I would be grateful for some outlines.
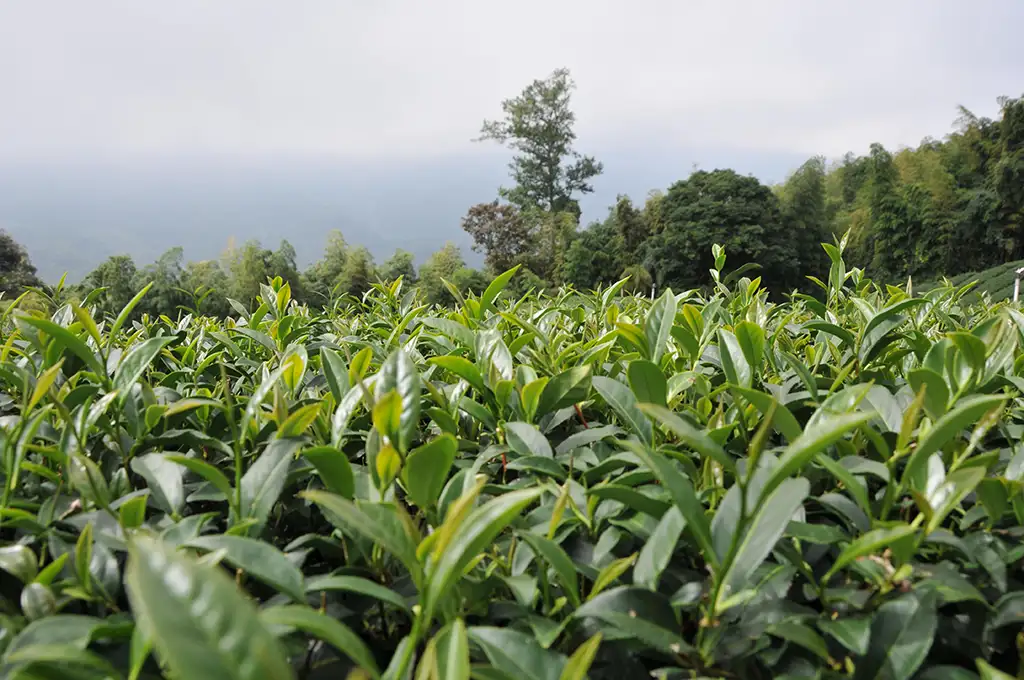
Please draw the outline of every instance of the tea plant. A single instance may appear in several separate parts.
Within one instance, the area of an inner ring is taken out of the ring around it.
[[[819,293],[772,303],[758,280],[725,273],[725,253],[716,247],[711,291],[666,291],[654,301],[623,294],[624,281],[600,292],[510,297],[503,291],[516,271],[505,272],[478,297],[458,295],[455,309],[429,307],[399,282],[376,286],[357,304],[319,313],[295,303],[280,279],[263,286],[260,308],[223,322],[192,316],[128,321],[145,290],[115,318],[97,318],[88,304],[61,303],[52,314],[8,308],[2,320],[0,423],[3,480],[0,517],[0,678],[542,678],[1022,678],[1024,467],[1022,381],[1024,316],[1007,302],[986,307],[964,301],[968,287],[933,288],[920,298],[845,269],[841,244],[825,246],[832,263]]]

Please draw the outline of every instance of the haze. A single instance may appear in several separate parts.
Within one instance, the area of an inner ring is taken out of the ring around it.
[[[328,229],[340,228],[351,243],[367,245],[380,260],[400,246],[422,258],[450,239],[470,249],[458,221],[472,203],[493,199],[506,174],[507,153],[496,146],[472,143],[483,119],[499,115],[500,102],[560,66],[569,67],[578,87],[574,98],[579,150],[597,156],[607,168],[584,203],[584,220],[599,219],[620,192],[637,197],[687,176],[694,167],[732,167],[774,183],[812,154],[864,153],[875,140],[893,148],[948,133],[959,103],[982,115],[995,115],[999,95],[1019,96],[1022,90],[1024,5],[1012,0],[985,2],[686,2],[656,1],[387,2],[222,0],[151,3],[108,0],[38,0],[0,4],[0,224],[26,245],[43,278],[80,278],[108,255],[127,252],[143,264],[177,244],[193,259],[217,256],[230,240],[292,241],[304,263],[320,254]]]

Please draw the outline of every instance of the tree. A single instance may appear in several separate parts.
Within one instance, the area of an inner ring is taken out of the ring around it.
[[[175,247],[166,251],[153,263],[147,266],[137,273],[135,287],[140,290],[148,283],[152,283],[152,287],[142,299],[136,308],[137,313],[145,313],[152,316],[165,315],[171,318],[176,318],[180,307],[189,303],[189,297],[183,293],[181,287],[183,248]]]
[[[710,283],[709,271],[713,265],[712,246],[717,243],[725,248],[730,265],[759,264],[766,283],[779,293],[799,283],[800,272],[782,223],[778,200],[771,190],[752,177],[744,177],[731,170],[716,170],[712,172],[699,171],[670,187],[663,205],[665,223],[662,231],[651,239],[645,265],[659,287],[687,288]]]
[[[442,280],[452,281],[456,272],[465,267],[465,263],[460,250],[455,244],[449,241],[442,249],[432,254],[426,261],[420,269],[420,280],[419,284],[428,302],[434,304],[452,304],[454,300]]]
[[[515,265],[528,261],[534,253],[536,246],[536,235],[532,224],[514,204],[500,204],[497,200],[490,203],[482,203],[471,207],[462,221],[462,227],[474,240],[473,251],[484,253],[486,265],[497,275]]]
[[[467,267],[461,267],[454,272],[450,281],[462,294],[472,292],[478,295],[484,291],[492,279],[486,273],[476,269]]]
[[[637,264],[642,258],[642,250],[650,234],[650,228],[642,211],[636,209],[628,196],[619,195],[615,206],[612,210],[612,216],[616,230],[621,240],[624,256],[629,264]]]
[[[814,157],[807,161],[791,175],[780,189],[780,204],[783,223],[794,247],[793,251],[801,271],[809,275],[818,275],[828,267],[828,258],[821,244],[832,242],[832,235],[826,202],[825,179],[825,162],[823,157]]]
[[[515,183],[514,188],[501,190],[501,195],[522,210],[535,208],[554,213],[568,212],[578,218],[580,212],[574,195],[592,193],[591,179],[601,174],[603,167],[593,157],[581,155],[573,149],[575,115],[570,108],[571,94],[575,86],[567,69],[557,69],[546,80],[536,80],[525,88],[519,96],[502,102],[503,118],[495,121],[484,121],[480,140],[493,140],[508,146],[516,152],[509,166]]]
[[[226,264],[225,268],[228,273],[228,296],[246,305],[251,305],[261,294],[261,285],[266,283],[272,268],[270,263],[271,251],[264,249],[257,240],[250,240],[240,248],[230,248],[225,256]]]
[[[622,238],[611,215],[608,219],[591,225],[577,234],[567,251],[561,273],[562,280],[582,290],[594,289],[599,285],[608,285],[619,279],[618,274],[627,266],[623,253]]]
[[[204,261],[190,262],[186,265],[181,278],[181,287],[191,296],[191,302],[186,304],[197,313],[221,317],[231,314],[231,309],[227,301],[229,282],[227,276],[216,260],[205,260]]]
[[[881,279],[894,279],[902,277],[912,270],[915,231],[910,221],[906,204],[898,183],[898,174],[891,154],[881,144],[872,144],[870,155],[870,212],[874,235],[871,267],[873,275]]]
[[[360,297],[370,288],[377,278],[372,255],[365,247],[359,247],[349,251],[343,268],[337,280],[336,285],[338,293]]]
[[[1019,99],[1003,99],[1001,103],[1003,115],[1000,124],[999,149],[999,159],[992,169],[992,184],[998,196],[999,204],[998,212],[1000,220],[1006,258],[1012,260],[1024,257],[1024,98]]]
[[[398,248],[390,258],[381,265],[378,273],[381,280],[388,282],[394,281],[401,277],[404,283],[411,286],[417,282],[417,275],[414,263],[414,257],[412,253]]]
[[[337,230],[332,230],[329,234],[322,259],[312,265],[306,272],[306,277],[311,295],[321,304],[328,301],[346,264],[349,248],[342,233]]]
[[[100,314],[117,315],[138,291],[138,270],[131,255],[114,255],[107,259],[85,277],[80,285],[83,296],[94,290],[101,288],[107,289],[96,299],[96,306]]]
[[[0,229],[0,290],[6,298],[20,296],[25,287],[39,287],[41,283],[36,274],[36,269],[32,264],[25,248],[14,240],[8,232]]]
[[[306,301],[306,283],[300,274],[296,262],[297,256],[294,247],[286,240],[282,240],[277,250],[270,253],[267,259],[268,265],[268,278],[280,277],[290,285],[291,299],[301,302]]]

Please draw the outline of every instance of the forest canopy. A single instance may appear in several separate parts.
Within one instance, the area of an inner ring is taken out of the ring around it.
[[[572,96],[575,86],[568,70],[559,69],[501,104],[501,118],[483,122],[478,141],[498,143],[510,149],[509,186],[498,188],[497,195],[469,208],[460,223],[484,258],[483,269],[469,268],[458,245],[445,243],[417,269],[412,255],[400,249],[383,263],[336,231],[328,234],[322,257],[302,270],[291,244],[284,240],[273,250],[254,240],[229,248],[219,259],[185,263],[181,248],[173,248],[149,265],[139,265],[126,253],[110,256],[76,285],[42,285],[26,251],[6,232],[0,231],[0,290],[7,302],[32,287],[42,296],[89,297],[103,312],[116,313],[147,284],[153,284],[136,313],[176,315],[180,310],[222,317],[232,311],[230,300],[247,307],[260,295],[261,285],[278,276],[289,283],[295,300],[317,306],[358,299],[376,282],[397,279],[416,285],[428,303],[448,304],[467,290],[479,292],[498,274],[519,264],[515,287],[545,289],[569,284],[581,290],[605,286],[628,276],[631,290],[709,286],[712,244],[725,246],[732,267],[757,266],[757,273],[776,296],[811,288],[806,276],[820,274],[828,262],[820,244],[847,235],[847,260],[876,279],[894,282],[935,280],[983,270],[1024,258],[1024,99],[1000,98],[1000,117],[988,120],[961,107],[952,133],[940,140],[927,138],[916,147],[891,151],[876,143],[862,156],[849,153],[838,161],[813,156],[775,187],[728,169],[698,170],[664,189],[653,189],[640,202],[621,194],[604,219],[581,226],[579,198],[593,191],[591,182],[604,171],[601,161],[577,151]]]

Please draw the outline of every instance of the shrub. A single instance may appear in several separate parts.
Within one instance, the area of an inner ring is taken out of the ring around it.
[[[1018,636],[1024,623],[1021,362],[1022,314],[1010,305],[970,305],[955,288],[939,287],[916,299],[845,270],[839,248],[828,246],[833,262],[821,299],[798,295],[774,305],[756,279],[718,276],[714,294],[666,291],[655,300],[621,294],[625,281],[599,293],[508,298],[509,271],[451,309],[423,306],[397,284],[373,286],[362,304],[328,314],[297,305],[282,282],[263,286],[256,311],[223,322],[192,316],[128,321],[135,299],[115,318],[98,319],[72,302],[51,314],[4,311],[0,361],[3,485],[0,519],[0,676],[30,678],[598,678],[1004,678],[1019,673]]]

